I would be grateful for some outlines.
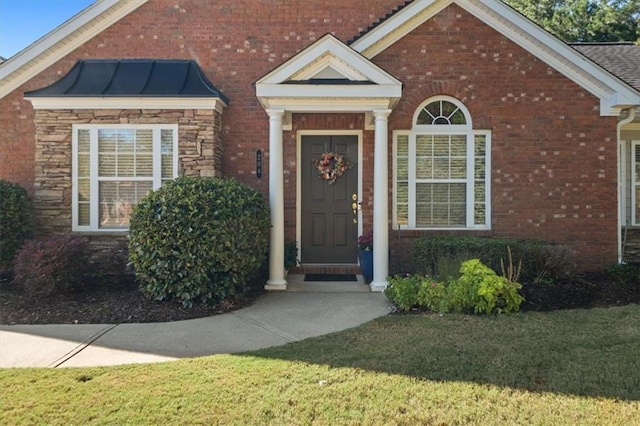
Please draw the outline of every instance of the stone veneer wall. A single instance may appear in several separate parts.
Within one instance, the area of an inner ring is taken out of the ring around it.
[[[151,110],[127,109],[125,110],[37,110],[35,118],[36,133],[35,158],[34,204],[36,215],[36,227],[38,236],[71,233],[72,169],[72,124],[178,124],[178,134],[179,176],[221,177],[223,149],[222,138],[222,114],[214,110],[179,110],[157,109]],[[110,238],[101,233],[98,235],[94,234],[89,237],[97,243],[96,247],[100,252],[110,246],[104,242],[114,240],[114,245],[126,237],[121,233],[109,233]],[[123,238],[113,238],[114,234]]]

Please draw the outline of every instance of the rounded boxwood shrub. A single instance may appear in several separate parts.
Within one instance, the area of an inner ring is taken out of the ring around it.
[[[11,261],[26,239],[30,238],[32,231],[30,201],[26,190],[17,184],[0,179],[0,270],[4,270],[10,267]]]
[[[177,298],[187,307],[195,303],[213,304],[244,294],[247,289],[247,281],[258,269],[266,258],[269,243],[270,217],[267,203],[258,191],[233,179],[195,178],[182,177],[168,183],[146,197],[134,208],[130,223],[129,257],[142,290],[145,294],[158,300]]]

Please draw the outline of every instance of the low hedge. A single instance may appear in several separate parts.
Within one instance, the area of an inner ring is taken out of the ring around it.
[[[500,272],[503,264],[506,269],[509,264],[509,249],[512,256],[512,263],[516,266],[521,264],[520,278],[524,280],[535,280],[540,281],[551,280],[572,275],[575,270],[574,254],[568,247],[545,241],[537,240],[509,239],[462,236],[435,236],[433,237],[422,237],[414,240],[412,250],[412,257],[418,273],[437,276],[441,274],[437,265],[447,263],[447,260],[456,259],[461,263],[466,260],[476,258],[493,270]]]

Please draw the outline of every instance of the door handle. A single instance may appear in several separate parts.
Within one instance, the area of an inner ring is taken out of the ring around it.
[[[352,196],[352,205],[351,205],[354,216],[353,219],[353,223],[356,224],[357,222],[358,205],[357,201],[358,197],[357,193],[353,193]]]

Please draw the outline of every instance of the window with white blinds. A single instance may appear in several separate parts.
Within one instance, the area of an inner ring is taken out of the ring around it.
[[[110,231],[127,230],[133,206],[154,189],[158,188],[165,182],[177,177],[177,125],[160,125],[156,126],[142,125],[75,125],[73,132],[73,200],[72,209],[73,231],[94,231],[105,230]]]
[[[489,193],[490,131],[474,131],[465,108],[455,100],[445,97],[439,97],[425,103],[417,112],[412,131],[394,131],[394,223],[396,227],[411,229],[489,229]]]

